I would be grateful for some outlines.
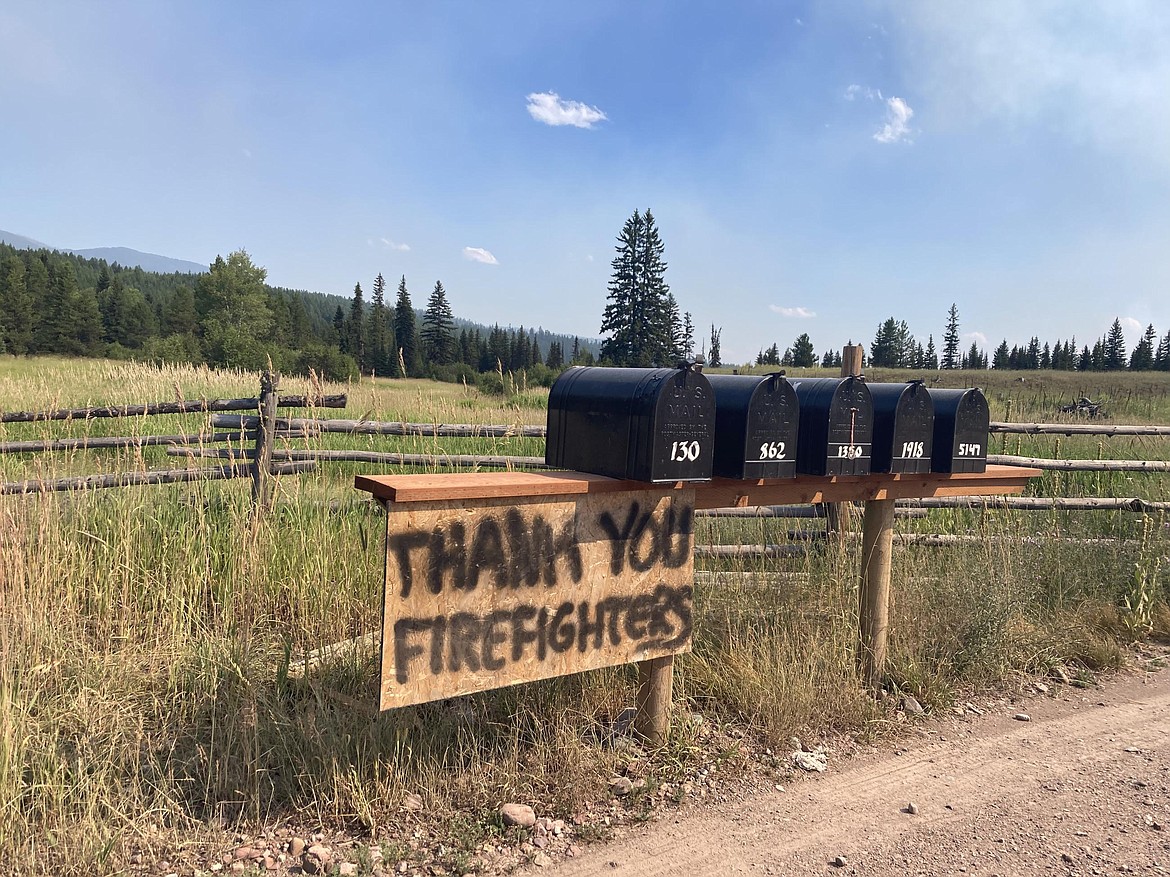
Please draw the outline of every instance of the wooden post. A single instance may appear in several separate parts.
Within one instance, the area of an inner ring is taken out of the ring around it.
[[[260,420],[256,429],[256,440],[252,473],[252,499],[254,511],[258,511],[268,503],[272,476],[271,467],[271,457],[275,436],[279,376],[271,372],[265,372],[261,379],[259,409]]]
[[[844,536],[851,528],[851,517],[852,506],[848,503],[825,503],[826,523],[826,533],[839,538],[843,542]],[[841,378],[861,376],[862,371],[863,349],[860,344],[854,345],[851,341],[842,349],[842,364],[840,374]]]
[[[653,745],[662,745],[666,740],[669,729],[670,711],[672,700],[672,689],[673,655],[638,662],[639,686],[636,698],[636,712],[634,720],[634,732]]]
[[[860,674],[867,687],[876,690],[881,684],[886,662],[893,530],[895,501],[891,499],[866,501],[863,520],[859,620],[860,635],[858,661]]]

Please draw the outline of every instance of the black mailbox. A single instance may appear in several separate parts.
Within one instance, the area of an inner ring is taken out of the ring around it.
[[[929,391],[934,405],[935,413],[932,464],[932,471],[947,473],[980,473],[986,470],[990,415],[987,399],[979,388],[964,389],[933,389]]]
[[[715,397],[715,438],[713,475],[738,479],[795,478],[799,422],[799,405],[795,391],[783,375],[751,376],[714,374],[708,377]]]
[[[930,394],[920,380],[906,384],[890,383],[872,383],[868,385],[873,402],[874,420],[871,472],[924,473],[931,471],[934,428],[934,409]]]
[[[546,462],[551,466],[619,478],[651,482],[704,481],[711,479],[715,428],[715,403],[710,383],[695,365],[670,369],[573,367],[560,374],[550,391],[547,422]]]
[[[800,422],[797,457],[797,472],[801,474],[822,475],[865,475],[870,473],[874,417],[870,392],[864,380],[855,377],[839,378],[798,379],[791,382],[798,396]]]

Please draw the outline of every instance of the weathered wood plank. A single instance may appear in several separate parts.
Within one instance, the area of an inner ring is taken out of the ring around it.
[[[1055,459],[1018,456],[989,454],[987,458],[988,462],[1002,465],[1029,467],[1044,470],[1069,471],[1134,471],[1163,472],[1170,471],[1170,461],[1150,460],[1104,460],[1082,459]]]
[[[139,405],[92,407],[53,410],[34,412],[0,412],[0,423],[53,421],[208,412],[256,410],[260,403],[259,398],[239,398],[235,399],[194,400],[173,402],[155,402]],[[348,402],[345,394],[309,398],[303,395],[283,396],[278,399],[278,407],[307,407],[344,408]]]
[[[380,422],[361,420],[282,418],[277,423],[300,427],[319,428],[323,432],[352,434],[433,437],[546,437],[545,426],[528,425],[441,424],[402,422]],[[221,428],[254,428],[259,418],[255,416],[225,415],[215,415],[212,419],[212,425]]]
[[[93,475],[56,479],[42,479],[0,483],[0,495],[23,494],[70,491],[215,480],[251,477],[251,463],[240,462],[218,467],[187,469],[148,470],[137,472]],[[274,475],[293,474],[310,471],[315,464],[308,462],[291,462],[273,466]]]
[[[1039,434],[1111,436],[1126,435],[1170,435],[1170,426],[1156,425],[1123,425],[1092,423],[1031,423],[1001,422],[991,421],[989,432],[1003,434],[1022,434],[1035,435]]]
[[[87,437],[36,441],[13,441],[0,443],[0,454],[82,451],[86,450],[130,448],[169,445],[188,445],[250,440],[251,434],[244,432],[224,432],[220,433],[168,435],[120,436]]]

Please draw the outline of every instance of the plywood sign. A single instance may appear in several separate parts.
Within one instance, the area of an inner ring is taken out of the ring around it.
[[[694,490],[607,493],[560,499],[448,501],[389,505],[380,706],[386,709],[687,651],[691,644],[692,614]]]

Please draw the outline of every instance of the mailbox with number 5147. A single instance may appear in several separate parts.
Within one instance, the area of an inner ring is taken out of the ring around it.
[[[572,367],[561,374],[550,391],[547,422],[546,461],[550,466],[644,482],[706,481],[711,479],[715,428],[715,404],[711,385],[695,364],[672,368],[634,368]]]
[[[986,398],[979,388],[963,389],[933,389],[929,391],[935,407],[935,422],[932,461],[932,471],[944,473],[980,473],[986,471],[989,430],[989,408]]]

